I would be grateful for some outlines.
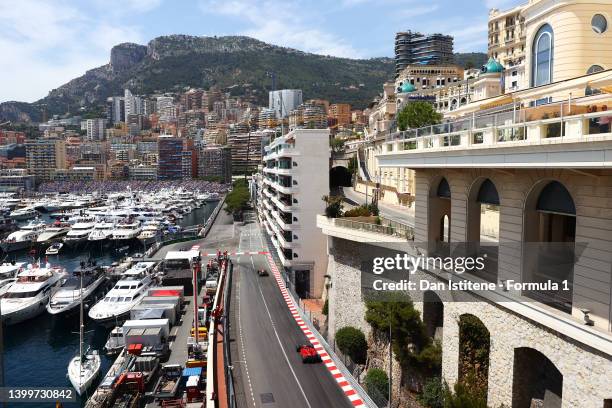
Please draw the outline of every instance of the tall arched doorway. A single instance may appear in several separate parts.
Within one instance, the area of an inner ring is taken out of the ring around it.
[[[528,196],[525,205],[523,263],[524,261],[523,282],[531,282],[544,283],[550,280],[559,284],[559,290],[549,290],[527,291],[523,294],[563,311],[571,314],[572,302],[574,262],[575,262],[576,214],[576,209],[574,201],[571,195],[564,185],[557,181],[549,181],[536,186]]]
[[[515,408],[532,407],[532,406],[552,408],[562,408],[562,402],[563,375],[551,361],[542,353],[532,348],[523,347],[514,349],[513,387],[512,398],[512,407]]]
[[[498,191],[494,183],[488,178],[480,178],[472,186],[468,195],[467,214],[467,245],[470,256],[483,258],[485,265],[484,270],[475,270],[470,273],[491,282],[497,282],[498,272],[499,237],[500,227],[500,200]]]
[[[490,350],[490,332],[479,318],[470,314],[462,314],[459,319],[459,360],[458,364],[459,382],[468,389],[473,396],[486,402],[488,391],[488,377]]]
[[[446,178],[442,178],[432,184],[430,191],[428,210],[429,215],[428,230],[428,239],[430,248],[430,252],[440,255],[447,255],[449,252],[449,248],[451,229],[451,191],[450,186]]]

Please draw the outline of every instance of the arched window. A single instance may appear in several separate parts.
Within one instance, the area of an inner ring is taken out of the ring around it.
[[[598,65],[593,65],[587,70],[587,74],[592,74],[603,71],[604,69],[602,66]]]
[[[554,44],[553,39],[553,32],[551,26],[546,24],[539,29],[534,38],[532,50],[532,86],[538,86],[548,84],[552,82],[553,61],[553,48]]]
[[[437,190],[437,196],[441,198],[451,199],[451,193],[449,184],[446,178],[442,178],[442,179],[439,184]]]

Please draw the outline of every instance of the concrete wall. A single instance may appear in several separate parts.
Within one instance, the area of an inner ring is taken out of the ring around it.
[[[451,386],[458,380],[459,336],[459,318],[464,314],[471,314],[480,319],[491,334],[490,343],[488,390],[488,406],[498,407],[502,404],[512,407],[513,391],[513,381],[520,378],[523,372],[514,372],[514,359],[515,349],[523,347],[531,348],[538,351],[548,358],[563,375],[562,408],[589,407],[597,408],[603,406],[603,399],[612,398],[610,383],[612,379],[612,358],[568,338],[564,335],[543,327],[500,306],[486,302],[467,293],[454,294],[454,299],[449,299],[447,294],[438,293],[444,304],[444,325],[442,333],[443,361],[442,376]],[[365,307],[361,294],[360,267],[357,263],[358,253],[368,251],[368,245],[329,237],[329,270],[332,284],[329,293],[329,332],[332,337],[338,329],[348,325],[361,328],[368,336],[372,330],[364,319]],[[411,276],[412,280],[424,279],[436,281],[431,275],[420,272]],[[422,299],[414,298],[415,308],[423,312]],[[383,349],[372,351],[374,356],[382,355],[387,345],[376,346]]]

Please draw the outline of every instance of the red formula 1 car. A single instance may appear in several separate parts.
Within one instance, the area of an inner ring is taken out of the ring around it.
[[[257,272],[258,276],[262,277],[269,276],[269,274],[267,270],[265,269],[258,269]]]
[[[309,344],[298,345],[296,348],[296,351],[299,352],[303,363],[318,363],[322,361],[320,356],[317,352],[313,345],[309,343]]]

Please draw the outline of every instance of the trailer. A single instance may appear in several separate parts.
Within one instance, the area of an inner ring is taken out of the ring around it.
[[[176,323],[177,317],[175,305],[171,304],[157,304],[145,305],[141,304],[134,307],[130,312],[130,319],[134,320],[168,319],[170,326],[174,326]]]
[[[146,296],[142,298],[142,299],[139,305],[144,307],[148,306],[152,307],[159,304],[173,304],[175,317],[179,316],[181,311],[182,299],[180,296]]]
[[[165,342],[165,338],[162,335],[162,329],[159,327],[152,327],[148,328],[132,328],[127,330],[124,335],[125,337],[125,346],[129,348],[129,346],[135,344],[139,344],[143,346],[155,346],[160,345]]]
[[[134,328],[153,328],[158,327],[162,329],[162,336],[167,339],[169,335],[170,328],[170,324],[167,318],[157,319],[135,320],[127,320],[123,325],[123,332],[125,336],[127,330]]]
[[[160,399],[168,399],[176,397],[182,375],[182,366],[178,364],[168,364],[161,367],[159,378],[152,391],[147,395],[159,400]]]

